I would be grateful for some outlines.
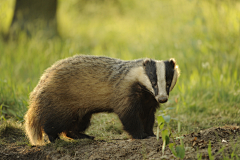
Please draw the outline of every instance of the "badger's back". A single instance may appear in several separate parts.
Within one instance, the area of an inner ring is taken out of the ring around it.
[[[99,109],[99,106],[107,107],[109,102],[117,89],[118,86],[125,77],[129,71],[129,70],[138,65],[138,63],[134,63],[130,61],[124,61],[116,59],[106,57],[84,56],[76,56],[59,61],[45,71],[38,84],[34,90],[31,94],[30,99],[30,103],[37,101],[41,99],[43,101],[40,103],[47,103],[42,106],[49,106],[49,103],[57,102],[59,107],[63,103],[65,109],[66,105],[70,107],[83,107],[94,106],[96,105]]]

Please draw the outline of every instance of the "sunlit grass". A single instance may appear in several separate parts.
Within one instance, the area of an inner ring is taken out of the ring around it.
[[[5,34],[6,34],[11,23],[12,16],[13,16],[14,0],[0,0],[0,22],[1,20],[0,27],[0,34],[1,32]]]
[[[77,0],[66,1],[60,0],[58,12],[58,27],[63,39],[41,39],[36,36],[30,40],[23,35],[19,38],[18,42],[0,42],[0,104],[4,109],[4,114],[22,120],[27,108],[28,95],[36,85],[42,73],[57,60],[77,54],[103,55],[128,60],[146,57],[157,59],[164,59],[175,58],[181,70],[181,75],[177,84],[170,96],[169,103],[162,105],[162,109],[170,106],[176,108],[168,112],[171,116],[179,119],[182,125],[182,131],[188,132],[219,125],[232,124],[240,124],[238,116],[240,112],[240,29],[240,3],[236,1],[199,1],[195,0],[173,1],[131,1],[124,0],[117,3],[103,1],[97,4],[93,1],[85,2]],[[93,126],[87,132],[92,135],[116,138],[115,134],[121,126],[115,116],[102,114],[93,119]],[[6,13],[6,17],[0,16],[0,32],[4,32],[9,24],[13,8],[6,7],[6,1],[0,0],[0,4],[4,4],[1,11]],[[178,124],[173,124],[174,128]],[[112,128],[108,126],[116,126]]]

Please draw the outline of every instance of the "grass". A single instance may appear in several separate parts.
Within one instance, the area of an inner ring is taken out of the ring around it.
[[[175,58],[181,70],[181,76],[170,96],[169,102],[162,105],[162,109],[169,107],[175,107],[167,113],[181,122],[181,133],[184,134],[215,126],[234,124],[240,125],[239,115],[240,111],[240,38],[240,5],[238,1],[227,0],[221,1],[214,0],[208,1],[190,0],[176,1],[178,0],[164,1],[151,0],[147,1],[101,1],[102,2],[77,0],[66,1],[60,0],[58,7],[58,27],[63,39],[45,39],[37,34],[30,39],[21,33],[19,40],[6,43],[0,39],[0,95],[1,115],[7,118],[12,117],[19,121],[23,121],[23,117],[27,109],[29,94],[36,85],[42,73],[57,60],[78,54],[102,55],[129,60],[145,57],[157,59],[164,59]],[[121,132],[121,125],[115,114],[98,114],[92,118],[92,125],[87,132],[92,135],[99,137],[112,138],[127,138],[126,134]],[[0,10],[5,16],[0,16],[0,32],[7,32],[13,12],[13,1],[0,0]],[[177,129],[177,122],[173,122],[172,126]],[[159,110],[156,115],[160,114]]]
[[[9,121],[0,121],[0,144],[3,145],[8,143],[12,143],[16,142],[15,144],[17,145],[28,144],[27,138],[25,136],[23,125],[19,124],[21,123],[16,123],[16,122],[12,120],[7,120]]]

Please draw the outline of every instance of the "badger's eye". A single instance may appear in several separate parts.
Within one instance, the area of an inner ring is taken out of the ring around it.
[[[157,83],[156,82],[152,82],[153,87],[154,86],[157,86]]]
[[[172,82],[167,82],[166,86],[168,87],[166,88],[169,88],[171,83]]]
[[[170,86],[168,83],[166,87],[169,88]]]

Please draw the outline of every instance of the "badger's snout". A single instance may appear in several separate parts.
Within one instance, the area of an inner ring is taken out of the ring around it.
[[[164,96],[160,96],[162,97],[158,97],[157,100],[159,103],[164,103],[168,101],[168,97]]]

